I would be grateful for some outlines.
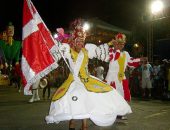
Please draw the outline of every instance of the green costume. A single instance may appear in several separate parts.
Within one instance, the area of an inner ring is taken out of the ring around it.
[[[3,51],[6,61],[8,64],[12,62],[14,63],[19,62],[20,54],[21,45],[21,41],[12,40],[14,41],[12,41],[12,45],[10,45],[4,41],[2,40],[0,40],[0,46]]]

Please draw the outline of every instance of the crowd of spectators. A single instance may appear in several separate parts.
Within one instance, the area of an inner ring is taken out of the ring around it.
[[[136,97],[140,97],[144,99],[149,99],[147,98],[166,100],[170,100],[170,60],[165,59],[161,61],[157,60],[156,60],[152,63],[147,63],[148,67],[147,72],[144,72],[144,68],[142,64],[140,67],[134,69],[128,70],[126,70],[130,72],[129,80],[130,82],[130,87],[132,95],[132,96]],[[142,78],[145,77],[145,81],[142,81]],[[150,82],[151,82],[151,84],[147,83]]]

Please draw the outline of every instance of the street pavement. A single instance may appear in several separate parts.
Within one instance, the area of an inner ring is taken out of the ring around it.
[[[23,95],[23,90],[19,93],[16,88],[7,86],[0,86],[0,130],[68,130],[68,121],[62,122],[58,124],[46,124],[45,120],[44,119],[48,112],[50,104],[50,100],[43,100],[42,97],[42,90],[39,91],[39,92],[41,99],[40,101],[31,103],[28,103],[28,100],[32,97]],[[95,125],[89,120],[88,121],[88,130],[170,130],[170,101],[151,100],[147,101],[142,100],[134,98],[132,98],[132,100],[130,104],[132,108],[133,113],[129,115],[128,116],[128,120],[123,121],[119,120],[115,120],[117,121],[111,126],[107,127],[99,127]],[[81,125],[81,121],[77,119],[76,124],[76,130],[79,130]],[[54,92],[55,88],[52,88],[52,93]]]

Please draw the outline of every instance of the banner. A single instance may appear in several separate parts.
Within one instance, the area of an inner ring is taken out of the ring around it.
[[[33,4],[30,0],[24,0],[23,13],[23,24],[22,41],[23,39],[22,48],[22,57],[21,61],[22,77],[22,82],[24,86],[24,95],[28,95],[32,94],[30,90],[31,86],[36,80],[41,78],[48,74],[51,71],[58,67],[58,65],[54,58],[52,54],[51,55],[52,50],[56,50],[55,42],[50,32],[41,18],[39,14]]]

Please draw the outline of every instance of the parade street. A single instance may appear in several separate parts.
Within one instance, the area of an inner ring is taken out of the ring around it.
[[[41,99],[39,102],[27,103],[31,96],[24,96],[22,91],[20,94],[15,87],[10,87],[0,86],[0,130],[68,130],[68,121],[62,122],[58,124],[46,124],[45,119],[44,121],[46,114],[47,116],[50,105],[50,100],[45,100]],[[116,121],[112,126],[106,127],[99,127],[95,125],[89,120],[88,123],[88,129],[91,130],[170,130],[170,101],[151,100],[147,101],[132,98],[132,102],[130,104],[132,108],[133,113],[129,115],[128,116],[128,120],[116,120]],[[79,130],[81,126],[81,121],[76,121],[76,130]],[[42,98],[42,90],[40,90],[39,93]],[[55,88],[51,90],[54,91]]]

